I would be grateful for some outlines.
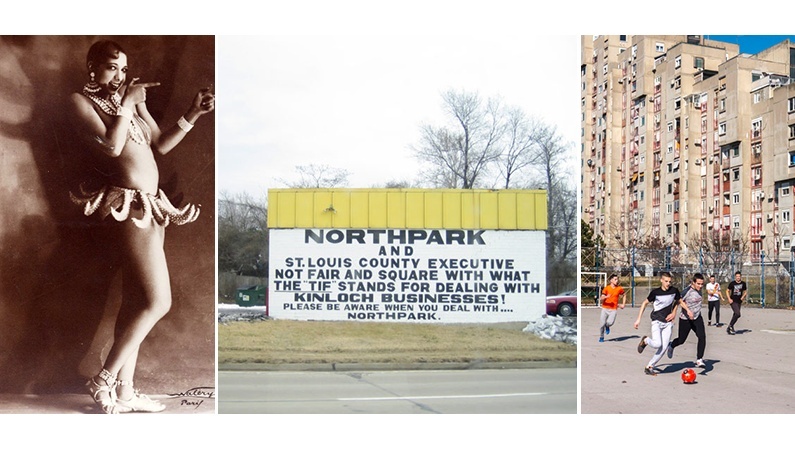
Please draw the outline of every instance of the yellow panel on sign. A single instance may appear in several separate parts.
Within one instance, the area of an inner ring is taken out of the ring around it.
[[[546,230],[547,226],[547,203],[546,190],[464,190],[442,189],[270,189],[269,196],[268,227],[273,228],[333,228],[448,229]]]

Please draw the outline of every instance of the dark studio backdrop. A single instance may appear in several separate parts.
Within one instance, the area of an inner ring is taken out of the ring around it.
[[[86,53],[93,42],[107,37],[116,41],[128,52],[129,78],[140,77],[140,82],[159,81],[161,85],[147,90],[147,107],[163,130],[171,126],[185,112],[198,90],[214,83],[214,36],[0,36],[0,393],[56,393],[83,392],[84,381],[100,369],[111,343],[114,318],[120,302],[121,281],[111,248],[99,248],[79,208],[70,201],[69,190],[76,188],[85,170],[81,156],[85,150],[76,140],[65,115],[68,94],[80,90],[87,80]],[[166,230],[165,249],[169,267],[173,300],[171,310],[155,327],[140,348],[135,384],[145,392],[168,393],[215,385],[215,312],[214,287],[215,197],[214,160],[215,112],[202,116],[182,143],[166,156],[158,157],[161,188],[177,207],[189,202],[203,206],[198,221],[181,226],[169,225]]]

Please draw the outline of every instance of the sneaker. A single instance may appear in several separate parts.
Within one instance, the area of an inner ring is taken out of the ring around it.
[[[707,327],[708,326],[712,326],[711,321],[708,321]]]
[[[658,374],[654,371],[653,367],[647,366],[646,368],[645,366],[644,372],[646,375],[655,376]]]
[[[156,400],[153,400],[144,394],[140,394],[136,389],[134,396],[129,400],[116,399],[118,410],[123,413],[130,412],[162,412],[166,407],[165,405]]]
[[[610,327],[605,327],[605,332],[608,336],[610,333]]]
[[[719,328],[723,326],[724,325],[720,323],[716,323],[715,326]]]
[[[730,335],[735,335],[735,331],[734,331],[733,327],[729,326],[727,329],[727,333]]]
[[[667,350],[667,356],[669,359],[673,357],[674,349],[674,347],[669,343]]]
[[[603,343],[604,342],[604,338],[602,337],[600,337],[599,340],[600,343]]]
[[[705,364],[702,359],[697,359],[695,362],[695,366],[699,368],[701,368],[705,367]]]
[[[638,353],[642,353],[647,345],[645,341],[647,337],[648,336],[643,336],[640,342],[637,347]]]

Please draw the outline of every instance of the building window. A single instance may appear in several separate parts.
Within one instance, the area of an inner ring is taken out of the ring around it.
[[[791,240],[790,236],[787,236],[782,238],[782,248],[785,250],[789,250],[791,246]]]
[[[761,117],[752,121],[751,126],[752,124],[752,138],[757,138],[761,137],[762,121]]]
[[[668,122],[667,125],[667,131],[669,132],[673,132],[674,130],[674,123],[672,122]]]
[[[721,98],[719,101],[719,112],[724,112],[726,108],[726,102],[725,98]]]
[[[665,52],[665,47],[664,43],[657,42],[655,46],[656,51],[661,53]]]
[[[732,203],[735,204],[739,204],[740,200],[740,194],[738,193],[733,193],[732,196]]]
[[[752,168],[752,185],[755,186],[761,186],[761,178],[762,172],[761,167],[757,166],[757,167]]]
[[[784,196],[789,196],[790,194],[790,188],[789,186],[785,186],[781,188],[781,195]]]
[[[762,100],[762,93],[758,91],[752,94],[753,104],[756,104],[761,102]]]
[[[694,68],[699,69],[703,69],[704,67],[704,58],[702,57],[695,57],[694,60]]]
[[[739,181],[740,179],[740,170],[739,168],[735,168],[734,170],[733,168],[733,181]]]
[[[781,214],[782,222],[783,223],[789,223],[790,221],[791,215],[791,211],[787,210],[783,210]]]
[[[681,107],[681,98],[677,97],[674,101],[674,106],[675,110],[679,110]]]
[[[789,139],[794,139],[795,137],[795,124],[791,124],[793,125],[789,125]]]
[[[790,167],[795,166],[795,151],[791,151],[790,153],[789,151],[789,165]]]
[[[719,135],[725,135],[726,133],[726,124],[725,122],[721,122],[718,127],[718,131]],[[791,129],[790,137],[794,137],[792,135],[792,126]]]
[[[619,35],[619,41],[624,42],[628,41],[627,40],[627,35]]]
[[[677,56],[675,59],[675,63],[674,66],[676,69],[680,68],[681,64],[681,56]]]
[[[733,224],[733,228],[738,229],[736,228],[740,228],[740,221],[739,216],[733,216],[733,221],[732,219]]]
[[[788,99],[788,112],[795,112],[795,97],[793,97]]]

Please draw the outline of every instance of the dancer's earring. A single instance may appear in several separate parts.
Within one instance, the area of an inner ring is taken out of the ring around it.
[[[84,86],[83,90],[88,93],[95,94],[99,92],[101,88],[100,88],[99,84],[95,81],[95,76],[94,72],[90,72],[90,81]]]

